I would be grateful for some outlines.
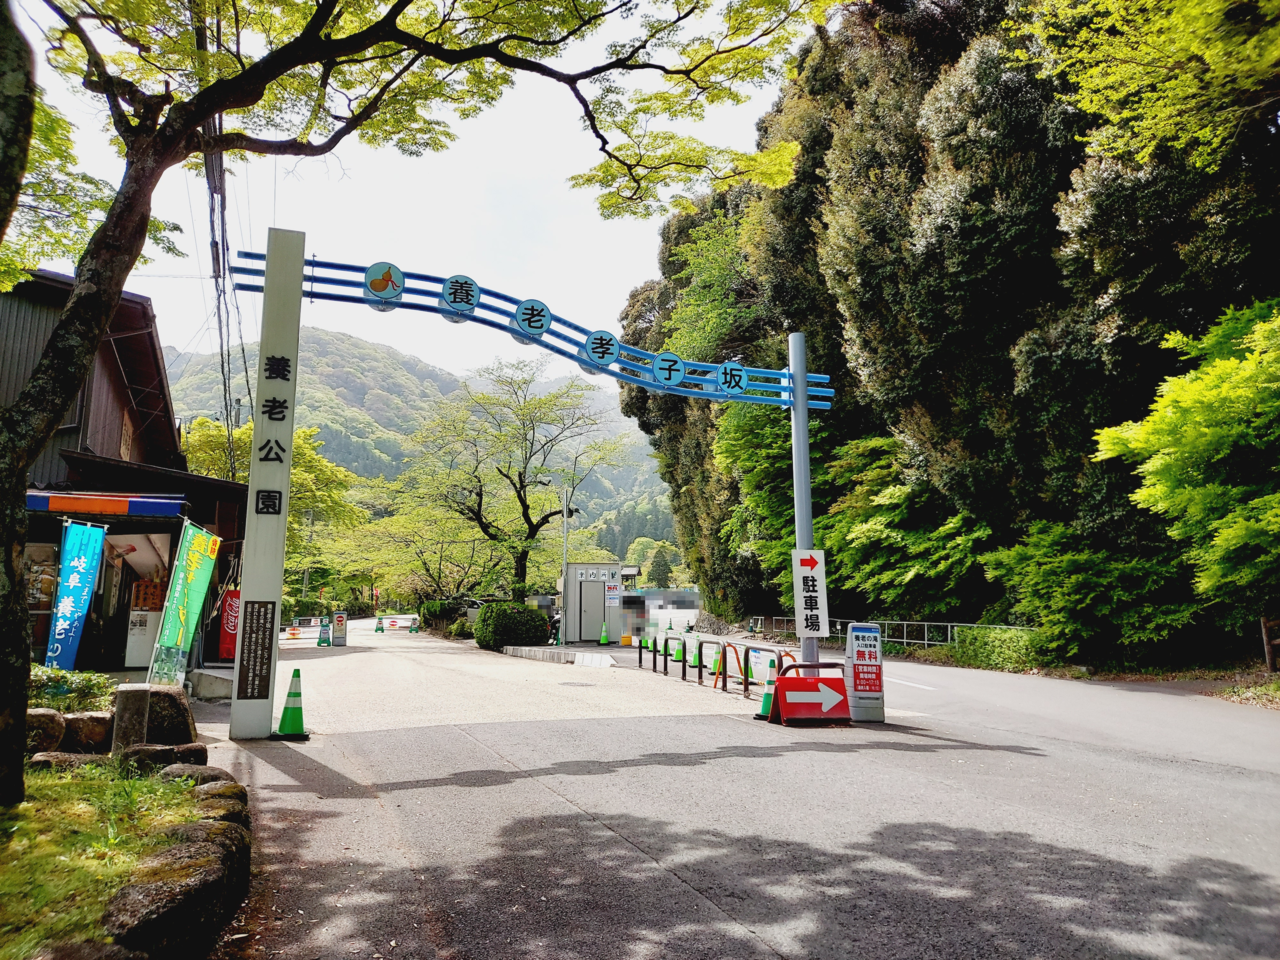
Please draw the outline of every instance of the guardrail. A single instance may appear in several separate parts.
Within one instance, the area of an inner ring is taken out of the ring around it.
[[[655,637],[649,647],[652,672],[658,672],[658,656],[662,657],[662,675],[670,675],[670,660],[676,656],[681,664],[681,680],[689,680],[690,656],[692,652],[699,685],[705,685],[704,675],[708,662],[703,650],[708,646],[716,648],[715,672],[711,679],[711,685],[729,693],[730,669],[730,653],[738,668],[737,677],[742,684],[744,698],[750,698],[750,688],[753,683],[751,653],[760,653],[774,657],[776,668],[781,668],[787,659],[796,661],[799,649],[759,642],[734,640],[707,636],[695,633],[665,633],[660,637]],[[645,649],[642,645],[638,650],[637,667],[643,670]],[[678,644],[678,653],[672,648]],[[756,680],[757,686],[765,681]]]
[[[1008,630],[1029,630],[1034,628],[1008,625],[941,622],[867,620],[863,621],[829,619],[831,634],[820,643],[837,644],[843,648],[848,625],[854,623],[874,623],[881,627],[882,641],[901,644],[905,646],[917,645],[925,647],[945,645],[956,641],[956,628],[970,628]],[[795,635],[795,618],[773,617],[772,621],[773,635]]]

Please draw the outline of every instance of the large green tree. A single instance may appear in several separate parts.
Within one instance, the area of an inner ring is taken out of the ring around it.
[[[0,589],[0,805],[21,800],[29,629],[21,584],[21,557],[25,535],[24,490],[27,470],[61,421],[77,393],[148,235],[152,194],[166,171],[191,159],[241,152],[280,156],[319,156],[353,136],[414,155],[445,148],[454,136],[441,113],[469,117],[494,104],[518,76],[533,76],[562,89],[604,157],[575,183],[598,191],[604,215],[662,212],[670,198],[708,181],[724,188],[747,178],[780,184],[790,177],[791,143],[756,155],[716,148],[671,131],[670,123],[701,119],[708,104],[742,102],[745,88],[779,78],[792,43],[807,23],[823,19],[831,0],[744,0],[722,6],[702,0],[646,4],[593,0],[439,3],[422,0],[389,0],[355,7],[332,0],[311,3],[207,2],[44,0],[56,23],[45,40],[51,64],[98,99],[124,152],[125,168],[115,196],[77,263],[75,283],[54,333],[22,392],[0,415],[0,540],[5,546]],[[34,99],[29,58],[7,12],[0,20],[1,132],[0,223],[9,219],[26,159],[8,134],[25,141]],[[560,57],[593,41],[598,45],[571,67]]]
[[[1222,606],[1225,620],[1238,627],[1248,620],[1274,617],[1280,607],[1280,473],[1277,469],[1280,434],[1280,300],[1270,300],[1244,310],[1229,311],[1203,338],[1174,337],[1169,342],[1197,362],[1195,369],[1164,381],[1147,417],[1099,432],[1099,458],[1121,458],[1135,465],[1142,484],[1132,497],[1139,506],[1168,519],[1170,536],[1182,547],[1182,561],[1194,567],[1197,592]]]
[[[511,558],[513,583],[523,585],[529,581],[529,562],[541,534],[562,516],[560,489],[568,486],[570,497],[599,467],[622,463],[622,443],[603,436],[601,415],[590,400],[594,388],[577,378],[548,389],[540,381],[546,362],[499,362],[477,371],[475,382],[465,382],[457,392],[439,403],[415,439],[423,449],[402,478],[402,485],[425,505],[449,512],[506,553]]]

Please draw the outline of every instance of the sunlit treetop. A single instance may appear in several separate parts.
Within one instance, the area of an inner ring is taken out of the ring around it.
[[[1040,57],[1050,70],[1064,72],[1078,91],[1071,96],[1081,108],[1106,118],[1091,134],[1092,146],[1105,153],[1148,162],[1163,145],[1185,150],[1197,165],[1213,169],[1244,129],[1260,123],[1275,128],[1280,110],[1280,0],[1038,0],[1020,9],[1024,31],[1034,39],[1030,55]]]
[[[253,0],[45,0],[59,22],[48,34],[50,63],[104,99],[129,159],[162,153],[166,165],[200,153],[237,152],[312,157],[329,152],[353,133],[371,146],[391,145],[410,155],[444,149],[455,137],[448,120],[472,116],[495,103],[520,73],[557,83],[599,145],[603,161],[571,182],[600,191],[599,206],[604,216],[659,214],[705,185],[722,188],[745,179],[774,186],[789,181],[796,145],[784,142],[754,155],[717,147],[671,131],[670,123],[699,119],[708,105],[743,102],[751,90],[780,79],[797,38],[826,17],[833,0],[678,0],[669,4],[588,0],[377,3],[368,0],[264,3]]]

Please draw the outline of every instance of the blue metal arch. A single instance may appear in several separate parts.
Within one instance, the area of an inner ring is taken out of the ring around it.
[[[452,320],[475,323],[510,334],[521,343],[534,343],[548,351],[578,364],[589,374],[603,373],[646,390],[718,402],[742,402],[791,407],[791,378],[788,371],[744,367],[747,378],[746,392],[734,395],[720,390],[715,377],[717,365],[685,360],[686,374],[680,386],[668,386],[653,377],[655,354],[620,342],[620,356],[610,364],[597,364],[586,349],[586,339],[593,332],[552,312],[548,330],[540,337],[525,336],[514,324],[515,308],[522,300],[481,286],[476,312],[462,313],[439,305],[446,277],[403,271],[405,283],[395,300],[378,300],[364,288],[366,267],[310,258],[305,261],[304,295],[310,299],[434,313]],[[827,375],[807,374],[809,408],[828,410],[834,390],[820,385],[830,382]],[[232,274],[248,278],[263,278],[265,269],[237,264],[231,267]],[[236,282],[234,290],[262,293],[262,283]],[[245,261],[265,262],[265,254],[239,251],[236,256]],[[549,337],[569,346],[568,349],[547,341]]]

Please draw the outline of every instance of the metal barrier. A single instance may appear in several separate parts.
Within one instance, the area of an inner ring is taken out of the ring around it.
[[[704,648],[709,645],[715,647],[718,662],[710,683],[713,688],[719,686],[723,692],[728,693],[729,677],[728,655],[732,653],[737,663],[743,686],[743,697],[749,699],[752,682],[750,656],[754,651],[774,657],[776,670],[783,668],[786,659],[796,662],[796,651],[776,645],[707,637],[697,634],[664,634],[660,637],[655,637],[649,647],[651,655],[651,671],[657,673],[659,652],[661,650],[663,676],[668,676],[673,642],[680,642],[681,681],[688,680],[690,640],[693,644],[698,685],[705,685],[704,674],[706,663]],[[642,645],[638,651],[637,668],[644,669],[644,649]]]
[[[882,641],[901,644],[905,646],[918,645],[925,647],[945,645],[955,642],[957,629],[1029,630],[1034,628],[1009,625],[916,621],[894,621],[872,620],[862,621],[829,619],[830,636],[820,641],[825,644],[833,644],[843,647],[848,626],[852,623],[874,623],[881,627]],[[795,635],[795,618],[773,617],[773,635]]]
[[[788,671],[802,669],[820,669],[827,668],[843,670],[844,666],[843,662],[823,661],[818,661],[814,662],[798,662],[785,666],[779,673],[779,677],[785,675]]]

